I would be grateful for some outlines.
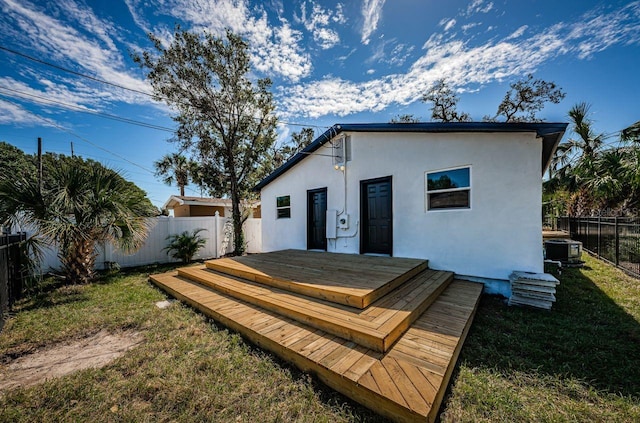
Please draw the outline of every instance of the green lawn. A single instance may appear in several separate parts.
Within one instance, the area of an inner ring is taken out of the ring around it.
[[[583,269],[565,269],[559,278],[561,282],[557,289],[557,301],[551,312],[509,307],[495,297],[483,297],[471,330],[461,353],[459,363],[441,420],[474,422],[489,421],[557,422],[568,421],[599,422],[640,422],[640,281],[588,255]]]
[[[177,302],[161,311],[153,303],[167,297],[147,282],[148,273],[165,272],[166,268],[146,269],[106,277],[90,286],[58,287],[51,285],[38,295],[19,303],[0,336],[0,368],[14,358],[59,342],[84,337],[105,329],[111,332],[134,330],[141,332],[146,341],[106,367],[82,371],[26,389],[18,389],[0,394],[0,421],[327,421],[383,421],[378,417],[270,355],[245,343],[243,339]],[[592,258],[587,258],[587,268],[566,270],[562,276],[554,309],[550,312],[506,307],[499,298],[483,297],[443,407],[442,421],[621,421],[640,421],[640,282]]]

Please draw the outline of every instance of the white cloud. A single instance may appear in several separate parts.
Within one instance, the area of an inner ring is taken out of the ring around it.
[[[596,53],[602,51],[615,44],[623,43],[627,44],[640,43],[640,2],[634,2],[617,11],[607,14],[599,13],[595,12],[587,16],[586,20],[573,26],[568,38],[569,40],[577,42],[578,57],[582,59],[589,58]]]
[[[475,27],[482,25],[482,23],[478,22],[471,22],[473,23],[466,24],[461,26],[461,29],[465,32]]]
[[[482,13],[487,13],[493,9],[495,3],[491,2],[485,3],[485,0],[473,0],[468,6],[464,14],[464,15],[469,16],[473,14]]]
[[[144,30],[146,33],[150,32],[150,26],[151,26],[147,20],[140,11],[144,0],[124,0],[125,3],[133,19],[137,26]]]
[[[141,91],[150,92],[150,87],[142,80],[131,74],[127,69],[122,54],[109,34],[116,31],[112,23],[100,20],[89,10],[71,1],[60,2],[61,13],[48,13],[32,4],[22,1],[4,0],[2,6],[3,19],[0,23],[0,30],[11,32],[16,43],[29,46],[37,50],[40,57],[58,62],[100,79]],[[108,93],[116,100],[131,102],[151,102],[148,97],[110,87]],[[65,22],[53,16],[63,15],[72,22]],[[73,27],[73,23],[78,23],[83,32]],[[83,84],[75,80],[74,84]]]
[[[390,39],[383,39],[377,42],[376,44],[372,49],[370,57],[366,61],[366,63],[383,63],[395,66],[402,66],[410,56],[414,49],[414,46],[410,46],[399,42],[395,37]]]
[[[446,77],[453,87],[464,90],[469,85],[482,85],[490,82],[519,76],[534,71],[538,66],[561,55],[573,54],[582,58],[616,44],[640,43],[640,1],[611,14],[599,14],[574,24],[557,24],[527,38],[522,37],[526,29],[521,28],[505,38],[489,41],[481,45],[471,46],[461,40],[445,38],[443,34],[433,34],[423,47],[425,53],[414,62],[406,73],[392,74],[363,82],[355,82],[333,77],[284,89],[280,94],[279,98],[284,115],[294,115],[315,118],[327,115],[341,116],[366,111],[381,111],[392,104],[405,105],[418,100],[425,88],[440,78]]]
[[[504,39],[508,40],[518,38],[522,36],[528,27],[528,25],[523,25]]]
[[[444,19],[440,21],[439,25],[445,27],[443,28],[445,32],[449,31],[450,29],[454,27],[457,21],[456,20],[456,19],[451,18],[453,19]]]
[[[34,73],[29,84],[24,81],[19,81],[10,77],[0,77],[0,91],[8,91],[12,96],[19,97],[22,102],[27,102],[46,105],[55,105],[54,103],[62,103],[78,109],[95,111],[99,109],[99,106],[114,98],[107,93],[80,83],[70,84],[71,81],[63,81],[63,83],[54,82],[50,76],[40,73],[36,76]]]
[[[280,17],[280,25],[273,25],[269,22],[266,12],[260,7],[250,9],[247,0],[214,0],[202,2],[195,2],[191,0],[157,0],[157,5],[150,1],[150,6],[169,16],[180,19],[191,25],[194,30],[205,30],[218,36],[222,36],[227,29],[246,38],[250,42],[252,64],[257,70],[266,74],[280,76],[295,82],[311,73],[312,63],[309,54],[304,52],[300,44],[302,37],[302,33],[292,28],[286,20]]]
[[[398,66],[402,66],[411,55],[415,48],[414,46],[408,46],[405,44],[397,44],[393,49],[387,62],[389,64]]]
[[[312,1],[311,4],[312,10],[307,17],[307,2],[301,4],[301,17],[293,17],[305,26],[306,30],[312,33],[313,38],[319,45],[323,49],[328,49],[333,47],[341,41],[339,35],[336,30],[329,28],[330,23],[339,24],[343,24],[347,21],[343,12],[343,8],[342,4],[338,4],[335,11],[328,10],[323,8],[318,4]]]
[[[6,101],[0,97],[0,124],[21,125],[29,126],[34,125],[42,125],[44,122],[40,119],[17,103]]]
[[[378,23],[381,17],[383,7],[386,0],[363,0],[362,10],[363,22],[361,41],[363,44],[368,45],[370,41],[370,37],[377,29]]]

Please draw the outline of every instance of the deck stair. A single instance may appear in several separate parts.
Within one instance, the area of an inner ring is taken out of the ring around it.
[[[434,421],[449,379],[478,303],[482,285],[455,280],[452,273],[428,269],[426,260],[363,256],[288,250],[251,256],[221,259],[150,277],[151,281],[169,293],[306,371],[313,372],[328,385],[368,407],[397,421]]]

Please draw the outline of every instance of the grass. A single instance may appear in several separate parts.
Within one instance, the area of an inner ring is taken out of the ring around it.
[[[551,312],[505,306],[497,297],[483,297],[474,322],[461,354],[459,364],[442,417],[442,421],[471,422],[493,421],[552,422],[573,421],[596,422],[602,421],[623,422],[640,421],[640,281],[588,255],[583,269],[565,269],[559,278],[561,282],[557,289],[557,302]]]
[[[133,329],[143,334],[145,342],[104,368],[85,370],[32,387],[0,394],[0,421],[314,421],[384,421],[375,415],[272,356],[253,347],[195,311],[177,303],[162,311],[153,304],[166,296],[147,282],[147,275],[170,269],[166,267],[140,270],[104,277],[100,282],[86,286],[67,287],[51,284],[39,294],[20,302],[0,337],[0,363],[50,345],[83,337],[105,329],[113,333]],[[551,312],[509,307],[496,297],[483,297],[441,412],[442,422],[523,421],[539,422],[578,421],[640,421],[640,282],[589,256],[584,269],[568,269],[561,275],[556,304]]]
[[[142,270],[105,277],[98,283],[85,286],[63,287],[51,283],[40,293],[17,304],[14,316],[9,319],[0,337],[0,362],[5,364],[14,358],[60,342],[72,341],[105,329],[112,333],[131,330],[142,332],[144,342],[104,368],[84,370],[28,388],[17,389],[0,394],[0,421],[24,422],[43,421],[129,421],[133,422],[158,421],[195,421],[336,422],[381,420],[367,410],[322,386],[306,375],[244,342],[241,337],[220,327],[177,301],[163,311],[153,304],[167,297],[147,282],[148,274],[168,271],[168,267]]]

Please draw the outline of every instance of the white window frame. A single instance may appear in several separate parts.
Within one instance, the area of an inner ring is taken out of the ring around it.
[[[287,219],[291,218],[291,195],[279,195],[281,196],[276,196],[276,219]],[[287,206],[278,206],[278,199],[283,198],[285,197],[289,197],[289,205]],[[289,216],[279,216],[279,212],[280,210],[284,210],[286,209],[290,210],[289,211]]]
[[[472,192],[473,186],[472,179],[472,166],[469,164],[445,168],[426,171],[424,172],[425,202],[425,212],[440,212],[463,211],[467,211],[472,209]],[[465,187],[445,189],[431,190],[428,189],[428,178],[429,174],[457,170],[459,169],[469,169],[469,186]],[[469,203],[468,207],[431,208],[429,205],[429,194],[434,193],[456,192],[457,191],[469,191]]]

